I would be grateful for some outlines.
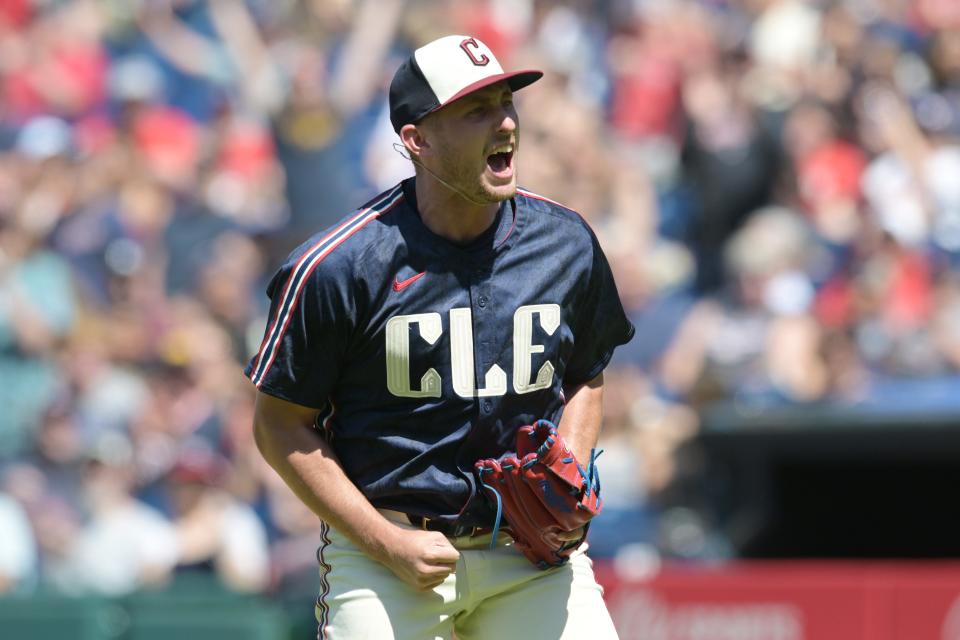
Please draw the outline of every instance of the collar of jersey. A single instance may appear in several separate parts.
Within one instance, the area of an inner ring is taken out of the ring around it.
[[[465,245],[455,244],[435,234],[422,222],[417,205],[415,183],[415,178],[410,178],[402,182],[405,202],[409,205],[409,219],[408,224],[411,232],[415,234],[418,247],[457,260],[465,260],[473,262],[489,259],[510,247],[519,235],[524,219],[519,214],[515,198],[501,204],[493,224],[473,241]]]

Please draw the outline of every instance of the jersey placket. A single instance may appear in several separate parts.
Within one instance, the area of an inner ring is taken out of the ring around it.
[[[476,401],[481,420],[489,419],[495,412],[498,405],[498,398],[506,393],[507,375],[504,369],[505,363],[496,363],[495,329],[498,325],[496,314],[496,305],[491,296],[491,288],[489,282],[490,270],[482,267],[474,269],[470,279],[470,300],[474,338],[473,349],[474,374],[476,382]]]

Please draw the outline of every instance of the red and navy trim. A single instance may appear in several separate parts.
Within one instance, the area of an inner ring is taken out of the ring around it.
[[[265,336],[250,375],[250,380],[259,388],[273,363],[279,350],[279,346],[290,322],[304,286],[313,271],[324,258],[369,222],[388,212],[403,199],[403,189],[399,186],[368,207],[363,209],[353,217],[322,238],[300,257],[285,284],[275,319]]]
[[[329,526],[325,522],[321,521],[321,536],[322,544],[317,550],[317,559],[320,569],[320,575],[321,589],[316,601],[316,616],[318,624],[317,640],[323,640],[327,637],[326,632],[326,628],[329,621],[329,605],[326,600],[330,592],[330,587],[328,577],[332,570],[331,565],[326,562],[324,558],[324,551],[331,543],[329,536]]]
[[[315,422],[315,426],[323,436],[327,442],[332,442],[334,435],[332,427],[332,420],[336,414],[336,407],[332,398],[328,398],[327,402],[323,409],[318,413]]]
[[[517,188],[517,193],[530,198],[543,201],[573,212],[577,213],[576,211],[565,205],[544,196],[534,193],[522,188]]]
[[[534,193],[522,188],[518,188],[517,193],[523,196],[533,199],[538,200],[557,206],[574,214],[590,229],[590,223],[584,218],[582,214],[568,206],[539,194]]]
[[[512,222],[511,226],[503,238],[496,245],[497,248],[504,244],[514,231],[516,227],[519,214],[518,208],[514,199],[511,199],[510,203],[510,207],[512,215]]]

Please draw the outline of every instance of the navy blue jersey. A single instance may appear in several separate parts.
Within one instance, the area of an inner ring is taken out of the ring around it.
[[[317,425],[337,454],[347,474],[374,506],[473,524],[491,524],[492,518],[482,501],[470,501],[475,494],[473,462],[514,450],[515,429],[541,417],[558,422],[564,406],[563,391],[595,378],[609,362],[615,347],[630,340],[634,330],[623,309],[607,262],[592,231],[574,211],[522,189],[502,205],[494,225],[467,246],[456,245],[430,232],[417,213],[414,181],[410,178],[295,250],[267,287],[272,306],[262,347],[244,371],[263,393],[319,410]]]

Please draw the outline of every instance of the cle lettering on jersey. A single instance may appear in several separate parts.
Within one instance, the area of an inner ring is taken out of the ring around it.
[[[429,313],[393,316],[385,325],[387,386],[393,396],[412,398],[432,397],[439,398],[442,394],[442,379],[436,368],[431,367],[421,376],[418,390],[412,388],[410,369],[410,326],[416,324],[421,338],[430,345],[435,344],[442,334],[441,315],[435,312]],[[533,354],[544,352],[544,345],[532,343],[534,316],[538,317],[540,327],[550,336],[561,326],[561,308],[556,303],[520,306],[513,315],[513,389],[518,394],[525,394],[552,386],[555,367],[549,359],[541,365],[534,380],[530,381]],[[457,395],[463,398],[501,396],[507,393],[507,375],[499,365],[494,364],[486,371],[484,387],[477,390],[474,372],[474,354],[471,308],[456,308],[449,311],[450,339],[450,364],[453,388]]]

